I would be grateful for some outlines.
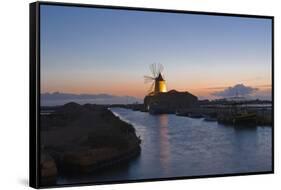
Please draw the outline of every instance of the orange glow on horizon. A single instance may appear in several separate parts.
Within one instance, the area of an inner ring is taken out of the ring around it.
[[[104,94],[102,93],[109,94],[119,96],[133,96],[141,99],[145,97],[147,93],[148,86],[144,84],[133,85],[128,82],[128,84],[121,85],[101,86],[103,87],[96,86],[98,87],[86,86],[86,85],[78,87],[69,85],[70,86],[64,86],[64,88],[57,87],[47,88],[42,88],[42,93],[49,92],[56,92],[56,91],[65,93],[82,94]],[[168,91],[174,89],[178,91],[187,91],[196,96],[210,98],[213,96],[211,94],[215,92],[224,90],[229,87],[234,85],[226,85],[228,86],[207,87],[201,86],[195,87],[197,86],[193,86],[189,88],[169,88],[167,89]],[[252,85],[244,84],[247,86],[251,86],[259,89],[260,91],[265,92],[270,92],[271,90],[271,85]],[[57,90],[52,90],[54,89],[59,89]]]
[[[142,99],[147,95],[150,84],[144,84],[143,80],[139,77],[132,76],[131,80],[124,78],[120,75],[117,80],[113,80],[106,78],[101,78],[97,81],[89,78],[85,78],[80,80],[71,79],[71,81],[62,79],[60,80],[51,79],[41,82],[41,92],[43,93],[48,92],[52,93],[53,92],[72,93],[77,94],[109,94],[119,96],[133,96]],[[242,84],[256,88],[263,91],[267,89],[271,89],[271,79],[267,80],[266,79],[247,82],[247,80],[233,80],[235,79],[223,80],[213,79],[211,80],[199,78],[198,80],[188,80],[182,77],[178,76],[177,80],[170,80],[171,76],[166,78],[167,91],[172,90],[183,91],[187,91],[196,96],[201,97],[211,98],[213,92],[221,91],[229,87],[231,87],[237,84]]]

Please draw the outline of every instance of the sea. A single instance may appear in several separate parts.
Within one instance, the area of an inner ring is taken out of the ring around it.
[[[192,177],[229,174],[238,174],[262,172],[268,172],[272,170],[272,126],[251,126],[241,125],[237,126],[220,124],[215,121],[206,121],[201,118],[193,118],[177,116],[173,114],[152,115],[148,113],[121,108],[109,108],[119,118],[133,125],[136,130],[137,135],[142,139],[141,148],[141,154],[137,157],[129,162],[97,172],[83,176],[61,176],[58,181],[59,184],[85,183],[92,182],[103,182],[129,180],[158,179],[178,177]]]

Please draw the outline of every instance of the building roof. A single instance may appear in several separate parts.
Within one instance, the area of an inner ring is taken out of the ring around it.
[[[160,72],[158,76],[156,79],[156,81],[164,81],[163,77],[162,76]]]

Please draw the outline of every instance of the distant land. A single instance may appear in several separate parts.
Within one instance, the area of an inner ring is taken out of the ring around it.
[[[117,96],[109,94],[101,93],[103,94],[76,94],[70,93],[56,92],[50,93],[46,92],[48,93],[42,93],[41,96],[41,106],[50,106],[63,105],[70,102],[75,102],[82,105],[87,103],[96,104],[126,104],[139,103],[143,103],[143,100],[132,96]]]

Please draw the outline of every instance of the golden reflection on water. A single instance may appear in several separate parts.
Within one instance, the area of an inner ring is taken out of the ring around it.
[[[165,170],[168,174],[169,167],[170,157],[170,144],[168,134],[169,131],[168,124],[169,121],[168,116],[167,114],[163,114],[158,116],[159,122],[160,145],[160,162],[162,166]]]

